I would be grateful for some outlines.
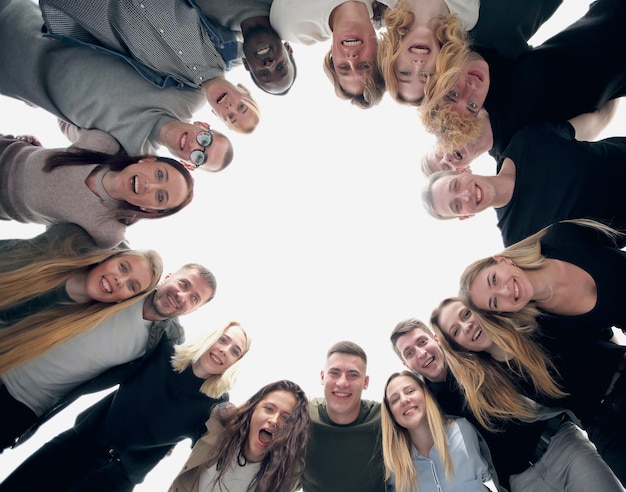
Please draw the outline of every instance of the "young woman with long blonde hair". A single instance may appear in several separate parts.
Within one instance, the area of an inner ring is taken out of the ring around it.
[[[39,355],[74,336],[89,330],[114,314],[139,301],[158,284],[163,270],[161,257],[154,251],[137,251],[125,249],[99,250],[85,231],[74,224],[60,224],[51,228],[36,238],[21,240],[7,240],[0,242],[0,334],[0,374]]]

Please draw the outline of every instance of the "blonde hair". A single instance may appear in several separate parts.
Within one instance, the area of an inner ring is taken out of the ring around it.
[[[324,71],[327,76],[333,85],[335,95],[341,99],[350,101],[354,105],[362,109],[368,109],[380,103],[385,91],[385,82],[376,56],[374,59],[372,68],[365,75],[365,87],[362,94],[352,94],[344,90],[340,83],[335,69],[331,50],[329,50],[324,57],[323,62]]]
[[[387,91],[396,102],[420,107],[426,96],[418,100],[410,101],[403,98],[399,91],[399,84],[394,65],[401,54],[401,43],[403,38],[415,23],[415,15],[408,4],[401,1],[392,9],[388,9],[385,15],[386,30],[381,33],[377,58],[386,86]],[[454,13],[449,15],[437,17],[434,32],[435,37],[441,48],[441,53],[437,56],[436,67],[440,64],[440,58],[447,60],[451,53],[465,53],[468,49],[467,32],[462,23]]]
[[[438,335],[451,370],[463,388],[470,408],[483,427],[490,428],[495,420],[508,420],[516,418],[532,418],[535,414],[528,405],[528,401],[518,390],[510,377],[503,373],[501,366],[488,354],[469,351],[458,344],[440,325],[440,314],[447,305],[462,300],[455,297],[444,299],[431,315],[431,325]],[[476,323],[494,343],[508,355],[507,365],[515,377],[532,384],[536,392],[551,398],[563,398],[567,395],[555,380],[560,375],[545,350],[533,339],[534,327],[519,328],[508,320],[499,320],[492,315],[472,311]],[[491,372],[497,373],[491,378]]]
[[[0,309],[6,309],[31,300],[61,287],[75,273],[83,269],[89,269],[116,256],[137,256],[145,258],[150,265],[152,276],[150,283],[143,292],[119,303],[106,303],[94,301],[59,305],[30,315],[5,328],[0,329],[0,374],[42,354],[54,347],[81,333],[88,331],[118,312],[145,298],[157,285],[163,270],[162,259],[156,251],[110,250],[97,250],[80,255],[72,248],[84,238],[85,231],[79,232],[65,237],[61,243],[53,242],[32,248],[28,253],[17,253],[21,266],[0,275]],[[10,255],[2,255],[0,271],[5,271],[4,266],[11,263]],[[33,261],[24,264],[24,260],[29,256],[33,257]],[[60,250],[55,253],[53,245],[59,246]],[[38,259],[34,259],[37,253],[41,254]],[[37,279],[34,281],[24,281],[27,279]]]
[[[437,138],[441,151],[448,153],[457,149],[461,149],[479,138],[482,132],[485,122],[482,118],[461,116],[458,112],[450,108],[444,101],[440,101],[439,103],[433,106],[424,107],[420,108],[419,113],[420,119],[426,131],[432,134]]]
[[[541,251],[541,240],[552,226],[550,225],[530,236],[506,248],[498,255],[509,259],[519,268],[530,271],[538,270],[544,267],[546,258]],[[463,303],[475,312],[484,313],[485,311],[477,307],[471,297],[470,288],[478,273],[487,267],[498,263],[493,256],[476,261],[469,265],[461,275],[459,295]],[[496,319],[511,319],[518,327],[525,326],[535,326],[540,313],[535,301],[530,301],[527,305],[515,312],[489,313]],[[615,229],[602,223],[589,219],[572,219],[560,221],[560,223],[572,223],[582,227],[587,227],[595,230],[613,240],[622,233]]]
[[[434,204],[433,187],[436,182],[445,177],[452,176],[460,176],[462,173],[452,170],[447,170],[445,171],[436,171],[428,176],[428,181],[422,191],[422,202],[424,207],[428,214],[437,219],[444,220],[448,220],[459,217],[459,215],[442,215],[436,210]]]
[[[451,422],[450,418],[443,415],[436,401],[424,383],[417,375],[410,371],[395,372],[390,376],[384,387],[383,403],[381,409],[382,444],[385,469],[385,481],[389,480],[392,473],[395,479],[396,490],[415,492],[419,490],[417,473],[411,457],[412,443],[408,429],[398,425],[394,418],[389,405],[386,392],[388,385],[395,379],[403,376],[411,378],[424,394],[427,421],[434,441],[434,448],[444,464],[446,478],[453,476],[454,472],[446,438],[445,427]]]
[[[208,350],[215,344],[224,333],[232,327],[238,327],[243,333],[245,338],[246,344],[242,349],[242,354],[239,360],[250,350],[251,340],[242,326],[238,322],[232,321],[220,330],[216,330],[206,335],[198,336],[195,340],[175,346],[175,351],[171,363],[174,370],[180,373],[184,371],[189,365],[195,362]],[[201,386],[200,391],[210,397],[217,398],[232,388],[237,378],[238,370],[238,360],[222,374],[210,375]]]

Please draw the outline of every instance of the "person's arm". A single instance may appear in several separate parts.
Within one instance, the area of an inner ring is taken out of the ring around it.
[[[575,138],[580,141],[594,141],[610,122],[615,114],[618,104],[618,99],[611,99],[600,108],[594,112],[581,114],[568,120],[575,130]]]
[[[95,150],[109,154],[115,154],[121,150],[119,142],[111,135],[103,131],[96,129],[84,129],[58,118],[58,125],[62,132],[71,143],[72,141],[72,146],[86,149]]]

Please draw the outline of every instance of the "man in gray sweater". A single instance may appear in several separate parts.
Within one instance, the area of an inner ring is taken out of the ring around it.
[[[8,371],[2,375],[0,387],[0,405],[6,417],[0,427],[0,452],[7,447],[14,447],[29,438],[38,427],[82,395],[99,391],[114,386],[127,378],[140,366],[138,362],[146,358],[162,340],[170,340],[180,344],[184,339],[183,329],[178,320],[178,316],[190,313],[211,300],[215,294],[216,283],[213,274],[200,264],[191,263],[168,275],[154,291],[145,298],[144,302],[137,303],[117,313],[91,330],[76,336],[50,350],[39,357]]]
[[[111,56],[43,37],[41,31],[43,20],[38,6],[31,1],[15,0],[0,0],[0,64],[4,69],[4,76],[0,78],[0,94],[19,99],[39,107],[80,128],[101,130],[112,135],[128,155],[156,154],[159,147],[164,146],[176,157],[187,162],[191,161],[190,154],[198,149],[206,154],[201,168],[210,171],[220,170],[232,161],[233,154],[232,145],[225,135],[212,130],[212,143],[205,147],[199,142],[199,135],[207,130],[205,123],[190,123],[193,114],[205,104],[204,93],[200,90],[179,90],[173,87],[160,89],[153,85],[125,62]]]

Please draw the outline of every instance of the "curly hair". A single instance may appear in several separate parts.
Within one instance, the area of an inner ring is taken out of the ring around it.
[[[444,101],[440,101],[437,105],[424,105],[419,111],[419,117],[426,131],[434,135],[437,139],[439,145],[438,150],[443,153],[453,152],[457,149],[461,149],[479,138],[482,132],[485,121],[481,118],[461,116],[459,113],[449,107]]]
[[[378,64],[381,68],[387,90],[392,98],[398,103],[419,106],[423,103],[425,95],[416,100],[407,100],[400,94],[398,78],[395,69],[395,64],[401,53],[401,43],[404,36],[408,33],[415,21],[415,15],[405,2],[399,2],[394,9],[388,9],[385,15],[386,30],[381,33],[377,57]],[[439,16],[435,18],[434,36],[442,50],[437,58],[436,68],[442,57],[449,57],[448,53],[465,53],[469,48],[467,33],[462,23],[454,13],[444,16]],[[431,75],[426,74],[428,84]]]
[[[297,402],[286,423],[274,436],[261,463],[260,469],[248,487],[247,491],[264,492],[289,492],[294,490],[304,467],[306,447],[308,442],[310,421],[308,400],[305,393],[300,386],[290,380],[281,380],[269,384],[260,389],[242,405],[231,410],[231,414],[225,417],[226,423],[219,446],[214,447],[205,463],[216,463],[216,483],[221,485],[228,468],[234,461],[243,459],[243,448],[249,436],[251,417],[259,403],[269,394],[276,391],[285,391],[293,394]]]

